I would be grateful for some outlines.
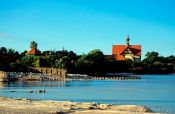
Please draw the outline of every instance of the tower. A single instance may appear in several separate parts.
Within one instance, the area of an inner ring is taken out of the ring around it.
[[[129,40],[130,42],[129,34],[126,38],[126,45],[128,48],[129,45]]]

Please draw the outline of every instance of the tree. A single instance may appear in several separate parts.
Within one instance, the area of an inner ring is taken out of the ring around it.
[[[68,56],[68,51],[67,50],[63,50],[61,51],[56,51],[56,54],[58,58],[61,58],[65,56]]]
[[[104,55],[102,51],[98,49],[97,49],[90,51],[87,55],[83,55],[77,60],[76,64],[75,64],[79,71],[80,68],[80,70],[85,72],[88,73],[94,73],[101,72],[103,71],[104,61]]]
[[[145,56],[147,57],[144,59],[144,61],[152,63],[155,62],[159,55],[159,54],[160,53],[156,52],[152,51],[154,52],[147,52]]]
[[[175,63],[175,58],[172,54],[171,56],[167,57],[168,62],[171,63]]]
[[[60,59],[55,61],[55,66],[58,68],[63,69],[67,69],[69,61],[69,58],[66,56],[62,57],[64,58],[60,58]]]
[[[6,55],[7,53],[7,49],[5,47],[1,47],[0,50],[0,55]]]
[[[33,40],[30,44],[30,48],[33,49],[33,48],[37,49],[37,45],[39,45],[34,41]]]
[[[42,54],[43,56],[47,56],[51,55],[52,52],[50,51],[43,51]]]
[[[77,58],[76,52],[75,54],[73,51],[71,51],[67,53],[69,54],[67,55],[70,59],[71,57],[71,60],[76,60]]]
[[[7,52],[9,56],[11,56],[15,55],[15,50],[11,49],[7,49],[9,50]]]
[[[23,50],[25,51],[21,52],[20,57],[21,58],[25,56],[27,52],[27,50]]]
[[[172,56],[167,57],[167,61],[171,64],[172,64],[174,68],[174,73],[175,71],[175,56],[171,55]]]
[[[34,63],[32,63],[34,67],[40,67],[40,57],[34,57],[33,62]]]
[[[167,58],[162,56],[158,56],[156,60],[157,61],[163,63],[167,63]]]
[[[87,63],[91,64],[90,68],[92,72],[102,72],[103,71],[104,61],[104,55],[102,51],[98,49],[97,49],[90,51],[87,55],[88,62]]]
[[[82,73],[87,73],[88,69],[88,65],[91,65],[86,63],[89,63],[86,61],[89,61],[85,59],[87,59],[87,55],[84,54],[76,61],[75,66],[77,68],[77,72]]]

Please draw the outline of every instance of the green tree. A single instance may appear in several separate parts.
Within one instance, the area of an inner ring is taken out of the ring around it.
[[[170,63],[175,63],[175,58],[172,54],[171,56],[167,57],[167,61]]]
[[[35,56],[33,57],[32,66],[36,67],[40,67],[40,57],[39,56]]]
[[[20,57],[21,58],[25,56],[27,52],[27,50],[23,50],[25,51],[21,52]]]
[[[175,73],[175,56],[171,55],[172,56],[167,57],[167,62],[173,66],[174,70]]]
[[[82,71],[90,73],[94,73],[101,72],[103,71],[104,61],[104,55],[102,51],[98,49],[97,49],[90,51],[86,56],[85,54],[80,57],[77,61],[75,65],[76,65],[76,67]]]
[[[167,63],[168,62],[166,57],[160,56],[158,56],[156,60],[157,61],[163,63]]]
[[[97,72],[95,73],[99,72],[103,72],[104,68],[104,55],[102,51],[98,49],[97,49],[90,51],[87,55],[87,64],[90,68],[91,72],[95,72],[93,73]]]
[[[44,56],[48,56],[53,52],[49,51],[43,51],[42,54]]]
[[[37,45],[39,45],[34,41],[33,40],[30,44],[30,48],[33,49],[33,48],[37,49]]]
[[[6,55],[7,53],[7,49],[5,47],[1,47],[0,50],[0,55]]]
[[[159,54],[160,53],[156,52],[152,51],[154,52],[147,52],[145,56],[146,58],[145,57],[144,61],[152,63],[155,62],[159,55]]]
[[[75,66],[77,70],[77,72],[82,73],[87,73],[89,69],[89,66],[91,66],[90,61],[87,60],[87,55],[84,54],[76,61]]]

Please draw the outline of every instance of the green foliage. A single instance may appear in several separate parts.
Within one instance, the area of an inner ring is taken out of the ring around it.
[[[171,73],[175,71],[174,66],[175,62],[173,61],[175,61],[175,57],[173,56],[165,57],[161,56],[160,57],[158,52],[157,52],[149,52],[145,55],[146,57],[143,61],[142,63],[144,63],[144,66],[142,66],[143,70],[142,72],[151,73]]]
[[[87,71],[88,64],[86,63],[88,63],[86,59],[87,57],[87,55],[83,54],[85,55],[83,55],[76,61],[75,66],[78,71],[79,72],[83,72]]]
[[[75,65],[79,71],[80,72],[102,72],[104,60],[104,55],[102,51],[98,49],[97,49],[90,51],[86,56],[85,54],[80,57],[75,64]]]
[[[33,60],[34,60],[33,56],[26,56],[21,59],[21,63],[26,65],[29,66],[33,66]]]
[[[30,48],[33,49],[33,48],[37,49],[37,45],[39,45],[34,41],[33,40],[30,44]]]
[[[124,61],[117,61],[112,58],[112,56],[105,56],[101,50],[97,49],[93,50],[86,54],[81,55],[77,55],[72,51],[63,50],[59,51],[51,50],[44,51],[40,54],[36,56],[32,55],[26,55],[27,51],[25,51],[20,54],[16,51],[12,49],[8,49],[4,47],[0,47],[0,70],[11,71],[26,71],[27,67],[49,67],[65,69],[70,73],[83,73],[95,75],[100,75],[106,73],[126,72],[141,73],[151,73],[149,74],[158,73],[171,73],[175,72],[175,57],[172,55],[167,57],[159,56],[159,52],[149,52],[145,55],[145,59],[144,60],[140,62]],[[31,47],[37,47],[37,43],[33,42],[32,44],[31,42]]]
[[[5,47],[1,47],[0,50],[0,54],[2,55],[6,55],[7,53],[7,49]]]
[[[158,58],[159,53],[155,52],[147,52],[145,56],[146,57],[145,60],[146,62],[153,63],[155,60],[156,62],[157,56]]]
[[[167,57],[167,62],[172,63],[174,63],[175,65],[175,58],[172,54],[171,56]]]
[[[12,49],[8,49],[4,47],[1,47],[0,50],[0,70],[5,70],[6,71],[10,70],[10,63],[14,62],[19,59],[19,53],[16,51]]]
[[[24,50],[20,55],[20,58],[24,57],[26,55],[27,51],[28,50]]]
[[[24,65],[31,67],[40,67],[40,57],[38,56],[25,56],[21,59],[21,63]]]
[[[35,56],[32,62],[32,65],[35,67],[40,67],[40,57],[36,56]]]

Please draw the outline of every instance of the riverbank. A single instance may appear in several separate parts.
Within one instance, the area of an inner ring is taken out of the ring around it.
[[[90,114],[88,113],[97,114],[133,114],[138,113],[145,114],[149,114],[153,113],[151,110],[143,106],[131,105],[117,105],[105,104],[101,104],[86,102],[80,103],[76,102],[64,101],[54,101],[42,100],[38,101],[26,99],[14,99],[6,97],[0,97],[0,113],[3,114]]]

